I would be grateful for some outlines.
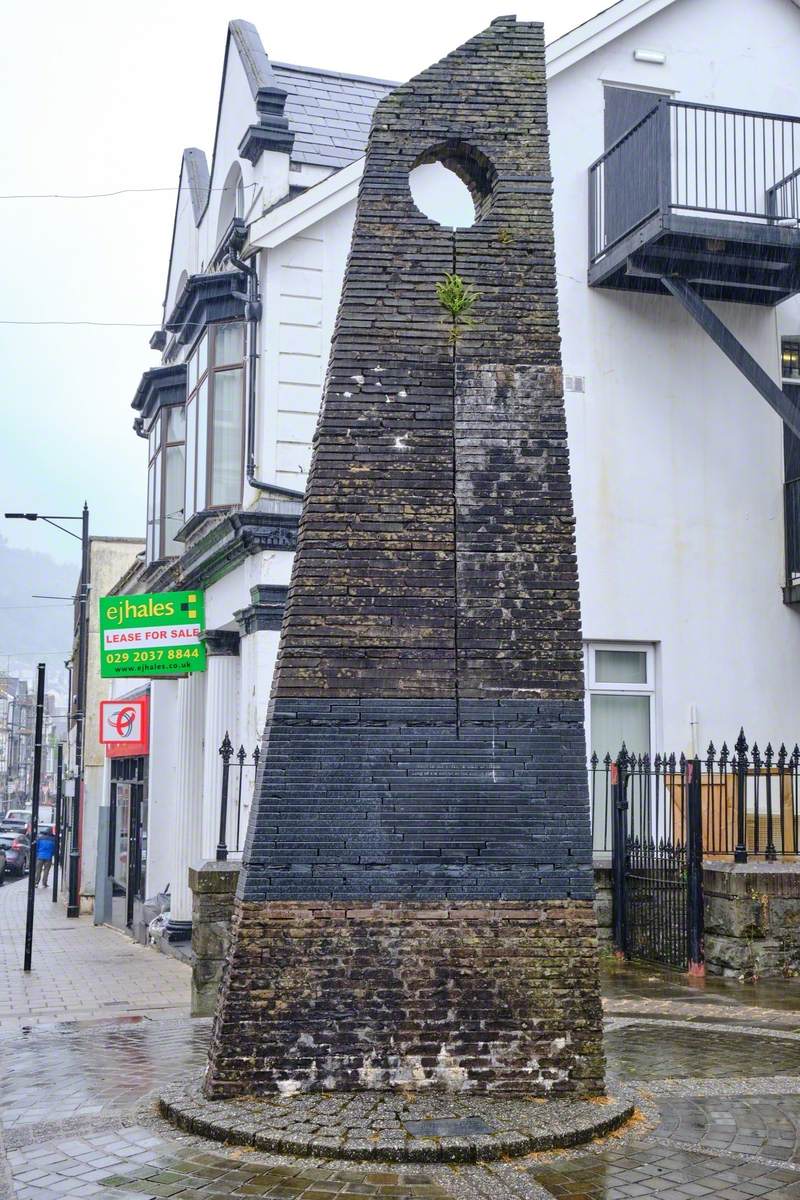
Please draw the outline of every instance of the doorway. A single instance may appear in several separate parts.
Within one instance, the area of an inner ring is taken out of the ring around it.
[[[112,924],[119,928],[133,929],[136,900],[143,903],[146,874],[147,850],[147,756],[115,757],[111,762],[109,851],[108,872],[113,884]]]

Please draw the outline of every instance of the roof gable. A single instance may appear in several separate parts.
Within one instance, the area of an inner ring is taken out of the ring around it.
[[[552,78],[571,65],[631,29],[674,4],[677,0],[617,0],[617,2],[604,9],[551,43],[546,47],[547,78]],[[789,0],[793,4],[800,9],[800,0]]]
[[[552,77],[581,59],[642,22],[672,5],[677,0],[619,0],[598,13],[583,23],[549,44],[546,49],[547,78]]]

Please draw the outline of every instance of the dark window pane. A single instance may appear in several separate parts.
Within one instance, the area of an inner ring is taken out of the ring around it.
[[[783,339],[782,344],[782,377],[788,379],[796,379],[800,380],[800,339],[796,340],[792,339]]]

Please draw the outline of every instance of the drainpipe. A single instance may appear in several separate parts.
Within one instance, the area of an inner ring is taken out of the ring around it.
[[[262,306],[259,291],[257,267],[244,262],[232,248],[228,254],[228,259],[232,266],[247,276],[247,292],[245,308],[245,316],[248,327],[248,377],[247,412],[246,480],[249,486],[257,490],[299,499],[303,498],[303,492],[258,480],[255,475],[256,470],[255,451],[256,377],[258,324],[262,314]]]

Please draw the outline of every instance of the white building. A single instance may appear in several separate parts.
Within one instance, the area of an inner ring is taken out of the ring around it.
[[[800,312],[794,293],[800,289],[800,96],[796,87],[800,10],[793,0],[752,0],[745,20],[731,21],[730,0],[622,0],[548,47],[548,72],[557,262],[587,666],[589,748],[693,751],[747,729],[751,739],[795,742],[800,732],[800,486],[783,485],[800,474],[799,442],[788,435],[770,403],[782,403],[799,429],[790,381],[782,393],[781,338],[788,377],[800,380]],[[262,733],[301,498],[353,218],[370,113],[388,83],[269,62],[254,27],[239,20],[230,25],[211,167],[200,150],[184,150],[162,327],[151,340],[163,363],[144,374],[134,401],[139,432],[148,437],[150,479],[146,554],[118,590],[145,592],[185,587],[205,589],[209,656],[208,673],[152,683],[146,875],[139,896],[171,886],[171,934],[185,937],[191,913],[187,866],[213,854],[219,835],[220,745],[225,732],[250,752]],[[454,213],[444,167],[427,167],[413,194],[428,212],[438,197]],[[725,356],[698,321],[709,323],[704,298],[730,332],[714,330],[751,378]],[[660,280],[675,275],[688,305],[701,298],[693,316]],[[748,350],[764,374],[756,377],[740,348]],[[236,842],[232,815],[226,841]]]

